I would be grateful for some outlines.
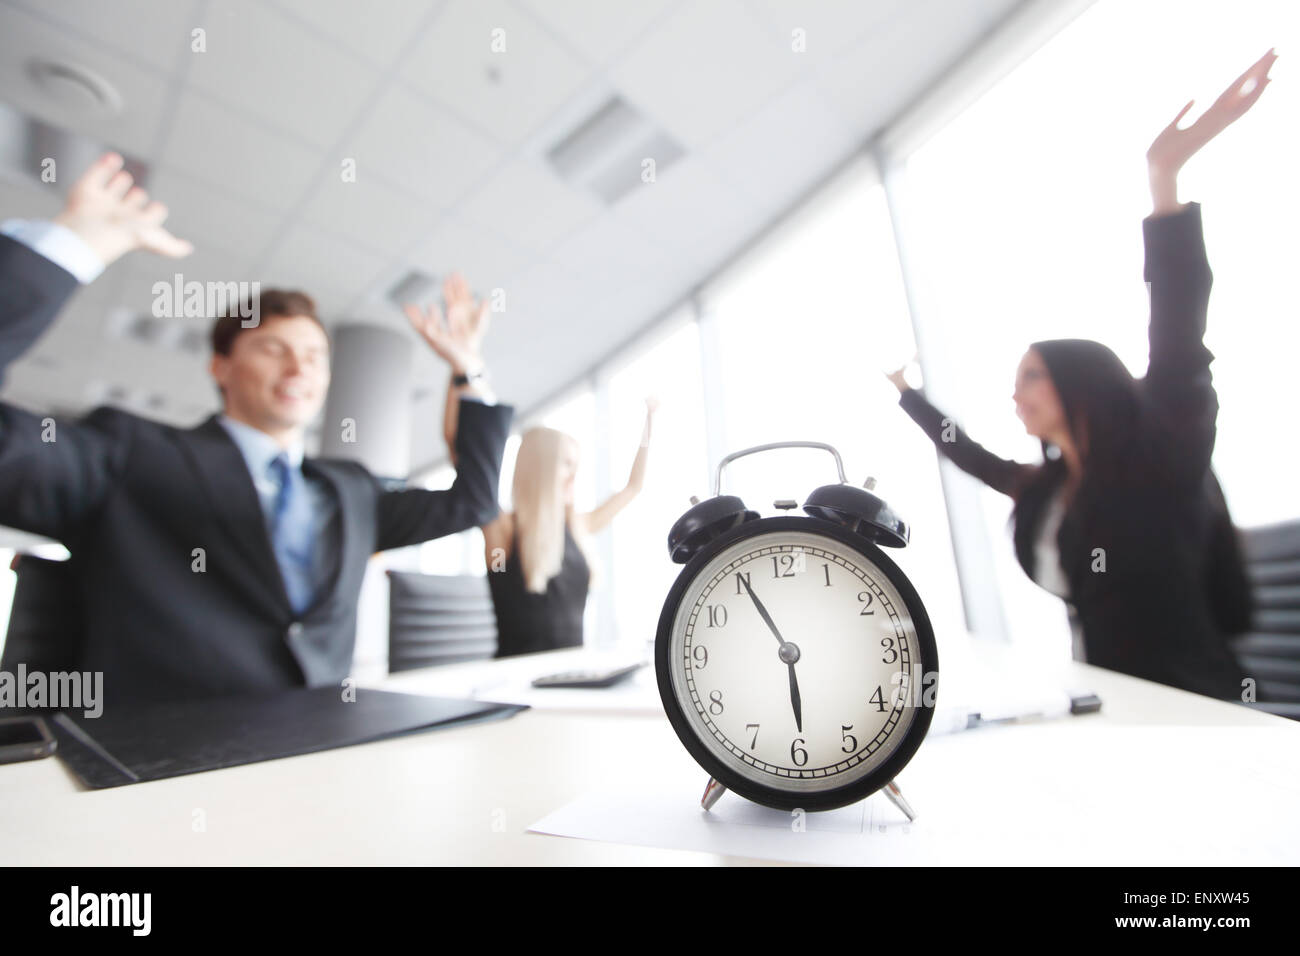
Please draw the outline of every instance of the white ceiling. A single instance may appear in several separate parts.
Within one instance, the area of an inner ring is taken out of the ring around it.
[[[406,331],[404,319],[382,293],[413,267],[441,276],[460,268],[478,290],[505,289],[507,312],[496,317],[486,351],[500,397],[526,409],[577,375],[687,293],[917,96],[1018,4],[1018,0],[570,0],[273,0],[60,0],[0,0],[0,99],[18,110],[130,153],[152,166],[151,192],[171,206],[173,228],[199,248],[180,264],[133,255],[81,293],[48,336],[7,374],[3,397],[27,405],[82,411],[115,386],[155,417],[191,424],[216,407],[203,356],[106,336],[115,307],[149,311],[152,283],[182,270],[186,279],[252,280],[303,288],[315,296],[327,321],[366,320]],[[611,208],[559,180],[544,154],[581,118],[616,92],[685,146],[684,158]],[[27,75],[26,64],[35,56],[81,63],[114,83],[126,104],[114,117],[86,115],[53,103]],[[434,455],[441,374],[433,357],[412,338],[419,386],[435,386],[417,409],[416,465]],[[50,216],[59,206],[57,187],[0,181],[0,216]],[[206,31],[206,52],[190,52],[193,29]],[[807,52],[791,51],[795,28],[806,30]],[[505,30],[505,53],[488,47],[493,29]],[[356,183],[341,181],[345,159],[356,160]]]

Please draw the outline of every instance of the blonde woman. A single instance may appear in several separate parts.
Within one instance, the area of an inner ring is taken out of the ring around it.
[[[653,416],[658,402],[648,398],[642,438],[626,485],[589,513],[574,509],[574,484],[580,457],[579,445],[571,436],[551,428],[535,427],[523,433],[516,460],[512,488],[513,511],[503,511],[483,528],[488,579],[498,622],[497,658],[583,645],[583,615],[594,570],[589,541],[639,494],[644,481]],[[445,283],[446,321],[435,305],[424,313],[409,305],[406,311],[416,329],[428,339],[463,353],[458,367],[471,370],[449,384],[444,421],[444,435],[454,460],[459,393],[476,379],[472,370],[481,367],[480,346],[487,327],[488,305],[474,302],[465,282],[455,275]]]

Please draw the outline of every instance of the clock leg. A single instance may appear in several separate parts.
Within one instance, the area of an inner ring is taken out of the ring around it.
[[[711,809],[726,791],[726,787],[714,779],[710,777],[701,801],[702,808],[707,811]]]
[[[915,821],[916,815],[902,794],[895,782],[891,779],[881,790],[889,800],[908,817],[909,821]]]

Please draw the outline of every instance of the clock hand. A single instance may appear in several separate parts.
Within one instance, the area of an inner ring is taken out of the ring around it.
[[[772,632],[780,644],[784,645],[787,643],[780,633],[766,609],[753,591],[748,581],[744,575],[738,575],[739,579],[744,586],[755,606],[760,616]]]
[[[789,662],[787,666],[789,671],[790,687],[792,705],[798,731],[802,733],[801,706],[801,698],[795,672],[794,662]]]
[[[753,591],[745,575],[738,575],[739,579],[747,591],[760,615],[780,644],[779,657],[788,666],[792,707],[796,721],[797,729],[802,733],[801,700],[794,668],[794,663],[799,659],[800,653],[797,646],[783,638],[766,609]]]

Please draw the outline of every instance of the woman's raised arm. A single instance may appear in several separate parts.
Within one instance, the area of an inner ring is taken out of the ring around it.
[[[1215,440],[1218,403],[1209,366],[1215,356],[1203,345],[1212,275],[1205,252],[1199,203],[1178,203],[1177,175],[1189,158],[1253,106],[1269,82],[1268,72],[1277,56],[1271,49],[1230,85],[1194,124],[1182,130],[1177,125],[1193,104],[1189,102],[1153,142],[1147,155],[1154,212],[1143,222],[1146,256],[1144,275],[1150,289],[1149,362],[1144,389],[1166,448],[1164,456],[1177,475],[1199,481],[1209,464]]]
[[[900,405],[921,428],[942,454],[964,471],[1003,494],[1014,495],[1029,466],[1009,459],[1000,458],[969,437],[955,422],[934,406],[917,390],[910,387],[903,376],[904,368],[886,375],[900,391]]]
[[[655,398],[646,398],[646,412],[641,441],[632,466],[628,481],[625,487],[612,495],[590,512],[578,516],[583,531],[589,535],[597,534],[611,522],[615,516],[639,494],[644,484],[653,419],[658,403]]]

